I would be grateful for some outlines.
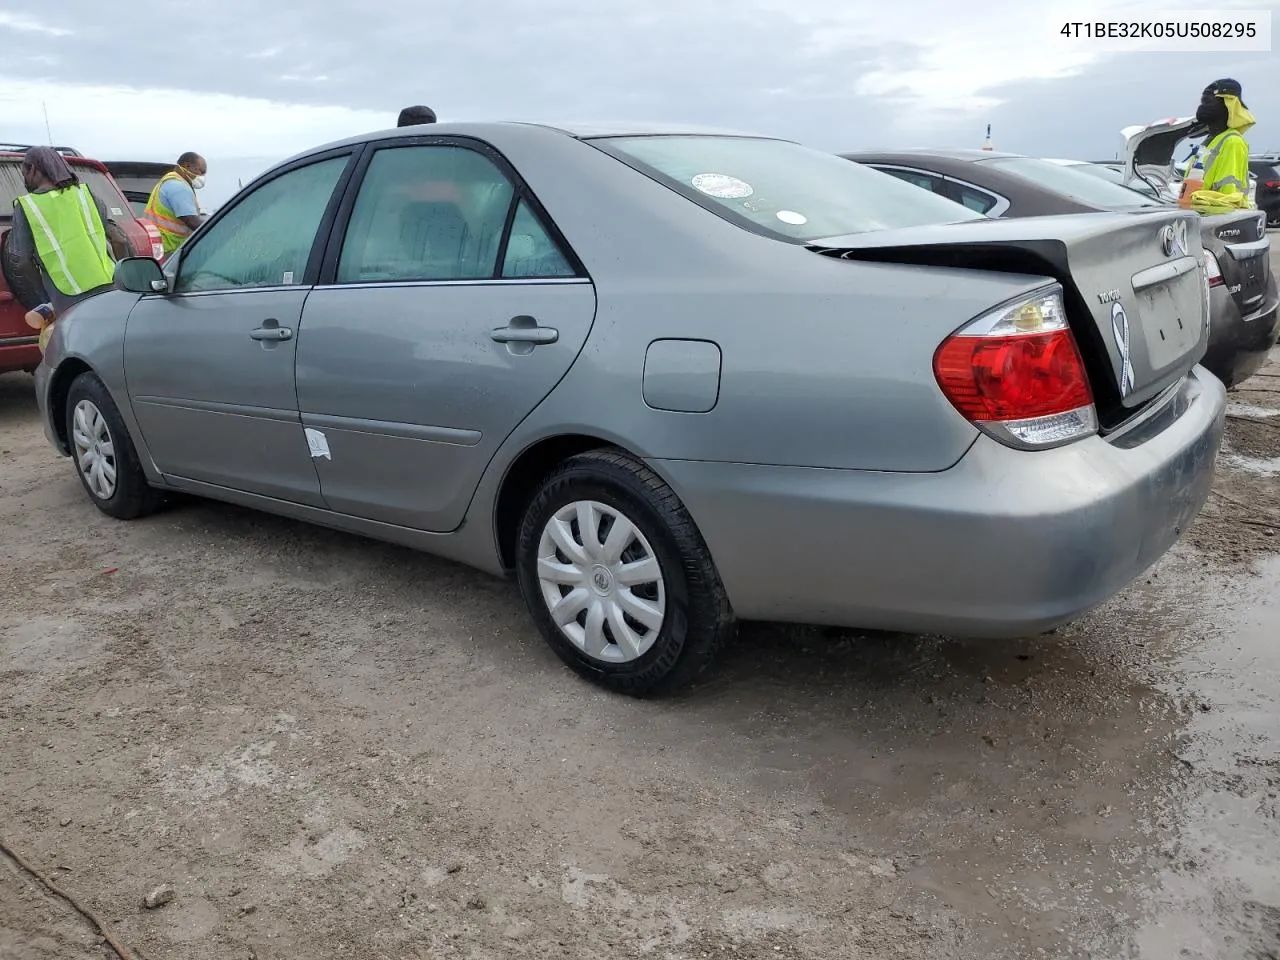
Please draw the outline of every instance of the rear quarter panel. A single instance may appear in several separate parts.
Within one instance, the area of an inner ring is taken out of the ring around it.
[[[518,131],[494,140],[535,191],[590,272],[598,293],[597,318],[586,346],[568,376],[508,440],[498,463],[543,436],[581,432],[614,441],[644,457],[741,462],[887,471],[939,471],[958,462],[978,434],[939,391],[931,369],[934,350],[949,333],[992,306],[1043,285],[1042,278],[930,268],[834,261],[794,244],[746,232],[584,143],[562,136],[524,136]],[[715,407],[705,413],[661,411],[645,403],[643,384],[647,349],[657,339],[712,341],[721,351]]]

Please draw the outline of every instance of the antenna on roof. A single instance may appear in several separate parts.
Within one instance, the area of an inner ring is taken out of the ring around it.
[[[49,145],[53,147],[53,141],[47,107],[47,102],[42,100],[42,109],[44,116],[47,137]]]
[[[981,148],[984,151],[993,151],[991,135],[991,124],[988,122],[986,129],[986,136],[983,144]]]

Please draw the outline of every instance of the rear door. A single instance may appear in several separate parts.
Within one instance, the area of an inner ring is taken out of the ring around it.
[[[180,249],[171,293],[143,296],[128,317],[124,349],[127,388],[139,426],[159,470],[170,477],[321,507],[318,481],[299,418],[294,377],[296,337],[304,304],[319,266],[327,224],[332,222],[352,150],[300,162],[260,183]]]
[[[431,531],[449,531],[459,525],[482,474],[499,445],[567,372],[586,340],[596,310],[593,285],[528,188],[498,154],[474,140],[389,141],[363,159],[358,191],[351,191],[326,261],[325,281],[307,299],[299,342],[297,382],[301,418],[316,449],[322,494],[330,509],[364,518]]]

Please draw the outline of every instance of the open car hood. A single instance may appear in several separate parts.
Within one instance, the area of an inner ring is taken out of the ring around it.
[[[1123,171],[1125,184],[1145,178],[1160,186],[1168,186],[1172,181],[1181,179],[1180,173],[1173,169],[1174,155],[1179,143],[1188,138],[1197,136],[1202,128],[1193,117],[1169,118],[1145,125],[1126,127],[1120,131],[1126,142],[1125,158]]]

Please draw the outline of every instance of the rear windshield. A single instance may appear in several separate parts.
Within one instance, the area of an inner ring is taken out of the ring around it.
[[[121,223],[126,223],[133,219],[132,210],[106,175],[94,167],[72,163],[72,169],[95,197],[107,208],[109,216]],[[22,178],[20,157],[0,159],[0,216],[9,217],[16,200],[27,192]]]
[[[1000,157],[980,161],[1028,180],[1040,186],[1084,203],[1107,208],[1121,208],[1159,206],[1163,204],[1140,192],[1080,170],[1073,166],[1063,165],[1035,158],[1017,157]]]
[[[1087,163],[1076,165],[1072,165],[1072,169],[1097,177],[1120,186],[1124,186],[1124,176],[1123,172],[1114,168],[1096,164]],[[1137,191],[1150,198],[1160,199],[1155,188],[1140,180],[1133,184],[1130,188]]]
[[[848,234],[986,218],[982,214],[863,165],[790,142],[752,138],[708,136],[649,136],[599,139],[591,143],[724,218],[754,232],[793,242],[805,242]]]

